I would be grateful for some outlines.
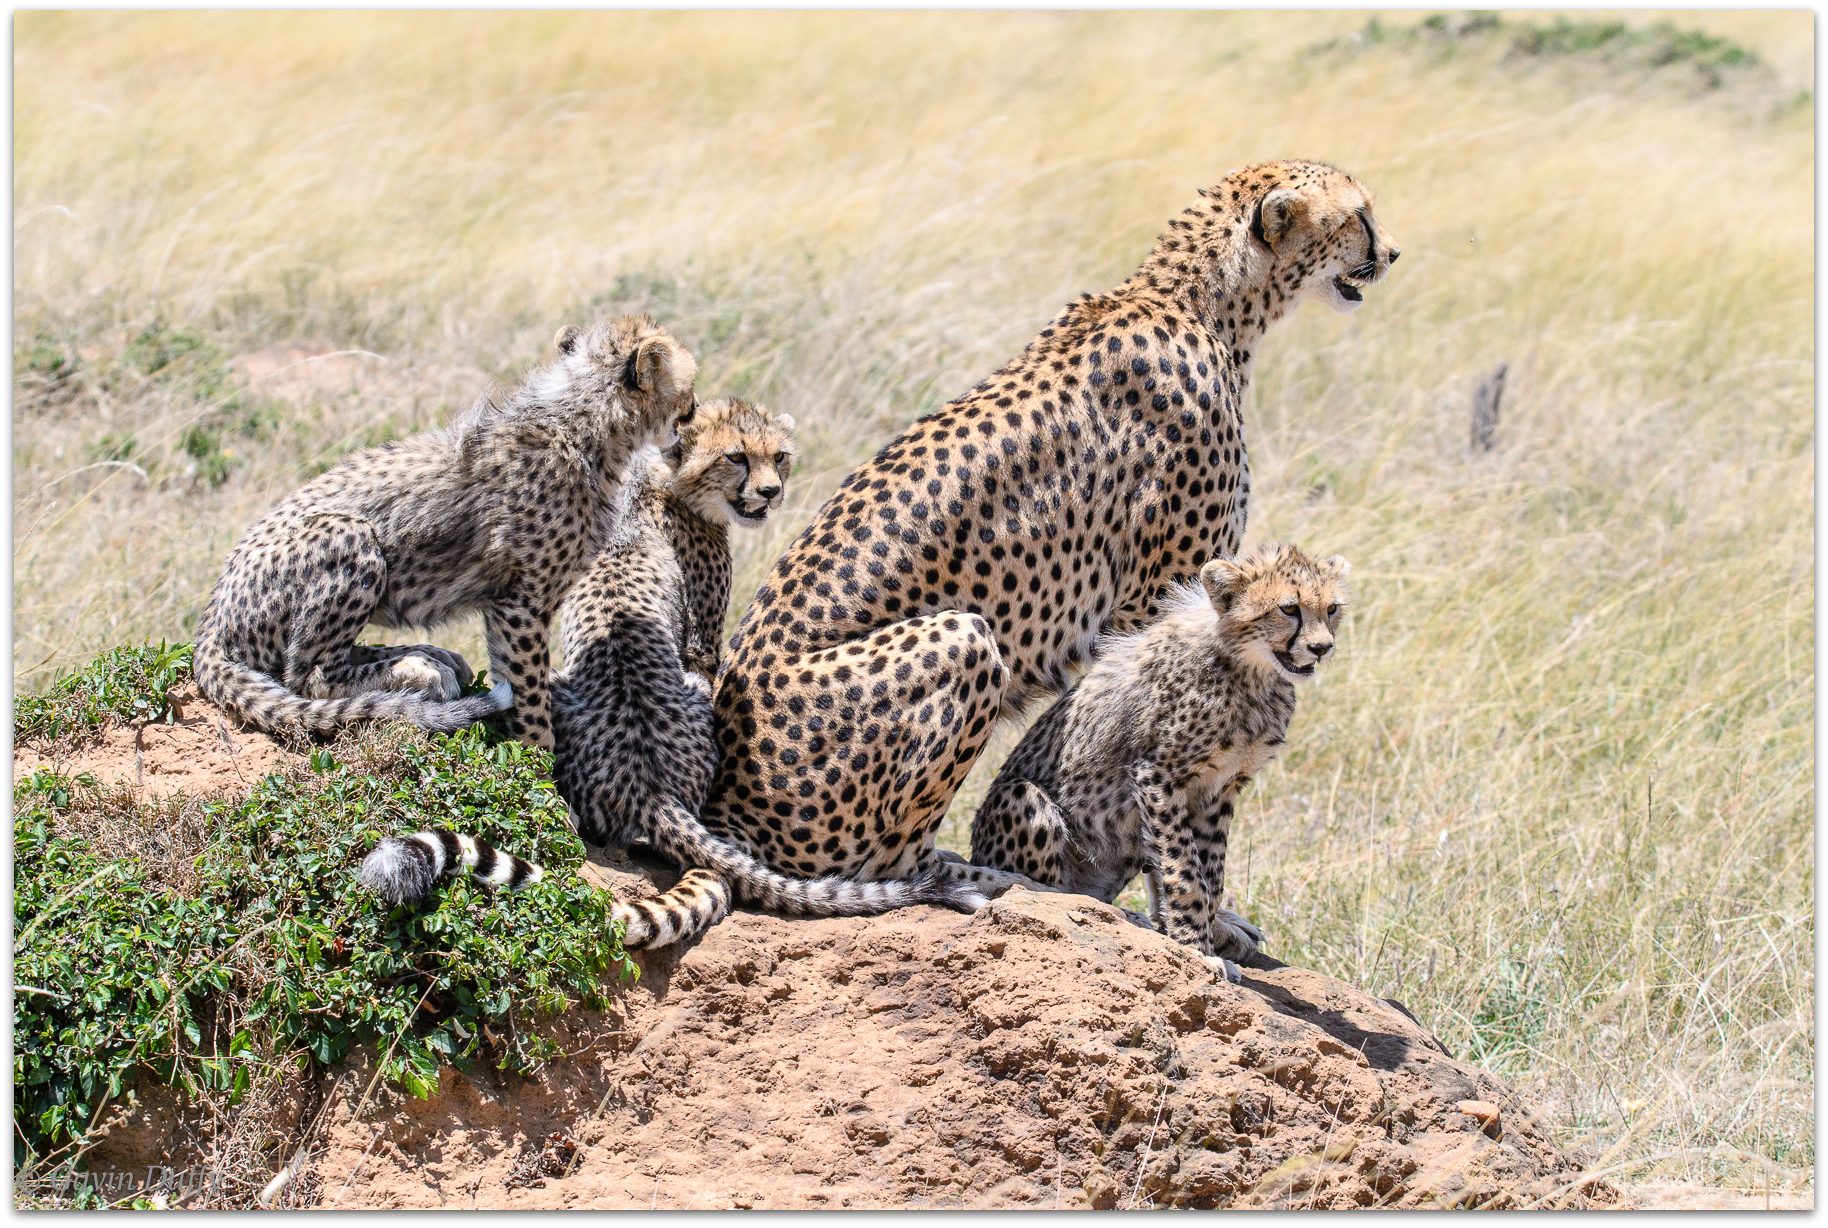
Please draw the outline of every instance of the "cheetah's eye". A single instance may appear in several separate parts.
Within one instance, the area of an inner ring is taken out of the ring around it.
[[[784,464],[788,455],[784,452],[776,452],[773,457],[774,464],[778,466]]]
[[[1328,606],[1326,613],[1329,618],[1333,617],[1337,614],[1339,607],[1337,603],[1333,603]]]
[[[1296,616],[1299,611],[1299,607],[1298,603],[1291,602],[1281,605],[1280,609],[1282,613],[1290,617]]]
[[[725,459],[735,465],[741,466],[746,468],[748,465],[748,457],[744,452],[738,451],[734,451],[727,454]]]

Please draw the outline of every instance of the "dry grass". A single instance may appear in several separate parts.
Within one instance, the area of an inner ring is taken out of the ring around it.
[[[1306,693],[1286,755],[1245,801],[1235,890],[1280,954],[1404,999],[1450,1043],[1528,1088],[1596,1164],[1635,1163],[1621,1177],[1812,1189],[1813,709],[1812,142],[1807,14],[1684,14],[1767,55],[1776,67],[1700,94],[1675,75],[1463,55],[1443,64],[1389,46],[1313,59],[1301,48],[1360,28],[1363,14],[377,15],[21,14],[16,29],[16,356],[47,348],[85,356],[76,376],[51,385],[21,367],[15,424],[15,680],[30,689],[117,641],[190,635],[219,561],[247,523],[315,467],[353,447],[430,424],[538,356],[559,321],[626,307],[651,309],[704,354],[704,389],[761,398],[806,424],[792,516],[741,543],[744,594],[850,465],[1015,351],[1066,298],[1124,276],[1193,189],[1252,159],[1302,155],[1340,163],[1374,187],[1405,260],[1353,318],[1302,313],[1264,346],[1248,413],[1256,491],[1251,540],[1282,536],[1354,560],[1358,599],[1332,672]],[[133,374],[131,343],[156,319],[230,355],[296,339],[380,355],[322,361],[238,393],[193,357],[153,378]],[[1496,449],[1475,456],[1466,445],[1472,388],[1501,360],[1511,367]],[[211,458],[182,448],[196,421],[217,430]],[[994,762],[960,796],[963,821]],[[473,627],[444,639],[478,653]]]

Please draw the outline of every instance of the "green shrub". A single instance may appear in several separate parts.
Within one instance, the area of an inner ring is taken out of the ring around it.
[[[585,1003],[600,1007],[604,974],[635,975],[611,918],[611,897],[571,874],[584,856],[551,783],[548,754],[473,731],[431,738],[399,725],[349,734],[311,755],[308,767],[266,777],[244,801],[138,802],[97,789],[94,780],[39,772],[15,787],[15,1129],[34,1152],[71,1149],[126,1087],[145,1077],[235,1101],[255,1082],[300,1066],[337,1062],[356,1044],[375,1043],[385,1076],[420,1097],[432,1094],[444,1065],[532,1070],[555,1051],[529,1024],[534,1016]],[[355,885],[354,869],[380,836],[442,825],[470,832],[544,864],[548,876],[523,892],[498,892],[465,879],[448,880],[423,906],[388,909]],[[142,658],[120,649],[78,676],[126,692],[140,679]]]
[[[151,722],[168,721],[174,716],[169,693],[190,677],[191,648],[189,644],[168,645],[162,641],[156,646],[116,647],[80,671],[59,679],[43,694],[15,698],[14,739],[59,737],[67,733],[92,733],[116,721]]]

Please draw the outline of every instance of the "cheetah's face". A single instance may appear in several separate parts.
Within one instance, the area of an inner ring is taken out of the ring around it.
[[[1230,649],[1261,669],[1297,680],[1312,677],[1319,663],[1333,651],[1338,620],[1348,597],[1344,580],[1350,565],[1338,555],[1316,562],[1292,546],[1266,545],[1237,561],[1215,560],[1202,569],[1201,580],[1220,615]]]
[[[1363,288],[1382,280],[1401,253],[1392,236],[1374,217],[1372,200],[1364,188],[1342,173],[1334,172],[1321,181],[1273,190],[1260,203],[1258,229],[1277,259],[1276,277],[1301,297],[1316,299],[1341,312],[1351,312],[1363,303]]]
[[[789,415],[771,416],[765,409],[734,399],[704,403],[690,423],[681,424],[679,441],[669,454],[675,469],[674,492],[703,517],[751,527],[762,525],[771,511],[780,506],[796,454],[790,433],[794,424]]]
[[[690,352],[647,316],[632,316],[601,322],[584,331],[572,325],[560,329],[554,340],[559,359],[537,377],[548,400],[567,399],[589,405],[615,407],[622,420],[645,440],[668,446],[676,440],[678,428],[692,422],[698,406],[694,388],[697,365]]]

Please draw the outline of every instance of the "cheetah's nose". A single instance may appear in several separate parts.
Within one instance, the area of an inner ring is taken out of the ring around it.
[[[1401,250],[1392,247],[1387,250],[1387,264],[1394,264],[1401,255]]]
[[[1335,646],[1331,643],[1325,643],[1323,644],[1309,644],[1308,647],[1317,659],[1324,658]]]
[[[780,494],[781,488],[778,484],[765,487],[759,487],[756,492],[759,497],[767,500],[771,500]]]

